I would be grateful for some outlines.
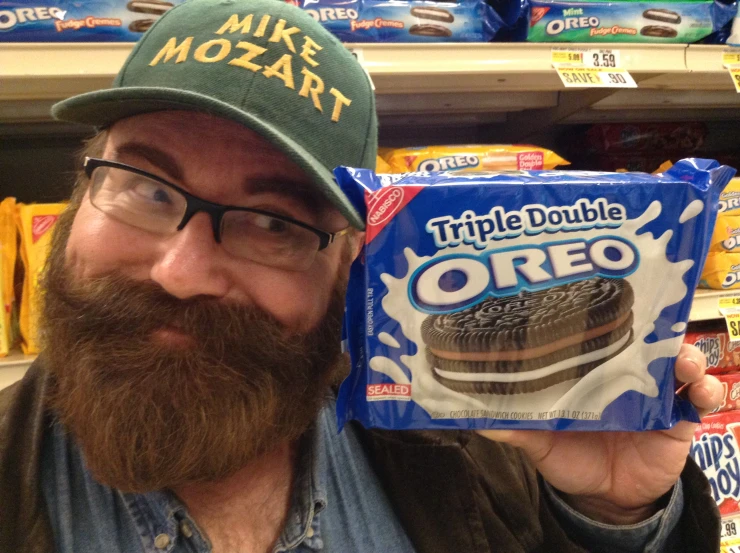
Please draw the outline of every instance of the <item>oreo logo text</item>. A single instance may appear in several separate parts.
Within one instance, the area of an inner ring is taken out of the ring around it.
[[[740,280],[740,265],[735,265],[731,267],[731,271],[727,273],[722,283],[722,288],[729,288],[737,284]]]
[[[409,280],[408,295],[413,306],[420,311],[429,314],[449,313],[465,309],[482,301],[489,295],[500,297],[516,295],[522,290],[536,291],[596,276],[622,278],[634,272],[639,264],[639,252],[633,244],[622,238],[614,236],[604,236],[589,240],[582,239],[500,249],[485,252],[479,255],[455,254],[429,260],[418,268]]]
[[[454,156],[448,156],[424,160],[418,165],[418,171],[425,172],[431,172],[451,170],[457,170],[476,167],[479,165],[479,158],[475,155],[456,155]]]
[[[57,7],[49,7],[41,6],[39,7],[31,7],[0,10],[0,31],[9,30],[17,25],[32,22],[55,19],[63,20],[67,12]]]
[[[318,9],[306,9],[305,11],[317,21],[321,22],[341,20],[358,20],[359,14],[357,10],[349,8],[320,8]]]
[[[730,192],[728,193],[723,193],[719,202],[719,213],[740,209],[740,193],[736,192]]]
[[[600,21],[598,17],[591,16],[589,17],[583,16],[583,8],[572,8],[563,10],[563,19],[555,19],[550,21],[545,28],[548,35],[557,35],[564,31],[578,29],[599,27]],[[574,16],[581,16],[579,17],[572,17]]]

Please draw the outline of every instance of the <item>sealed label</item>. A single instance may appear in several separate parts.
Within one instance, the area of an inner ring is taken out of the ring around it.
[[[720,192],[735,171],[707,160],[682,160],[663,175],[543,171],[508,173],[417,173],[378,176],[367,170],[340,168],[334,174],[367,222],[365,250],[353,267],[347,297],[347,325],[353,370],[340,389],[339,420],[358,419],[365,425],[387,428],[508,428],[588,430],[639,430],[668,428],[680,418],[697,419],[689,403],[676,397],[672,365],[683,341],[700,264],[706,255]]]

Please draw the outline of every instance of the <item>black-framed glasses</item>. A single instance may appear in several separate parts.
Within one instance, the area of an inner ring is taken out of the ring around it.
[[[215,240],[231,255],[282,269],[301,271],[309,268],[318,252],[349,231],[350,227],[334,233],[324,231],[290,217],[258,209],[216,204],[197,197],[177,186],[138,168],[114,161],[87,157],[84,162],[84,170],[90,181],[90,200],[93,206],[120,222],[157,234],[170,235],[183,229],[196,213],[205,212],[210,216]]]

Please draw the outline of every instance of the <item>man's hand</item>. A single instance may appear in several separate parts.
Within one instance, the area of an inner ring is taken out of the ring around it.
[[[680,422],[670,430],[642,432],[492,431],[479,431],[481,435],[493,440],[509,443],[524,450],[545,480],[562,493],[564,498],[573,508],[594,520],[621,525],[638,523],[656,512],[656,501],[675,485],[684,467],[696,425],[689,422]],[[706,373],[706,357],[697,347],[683,344],[675,366],[676,380],[687,385],[683,391],[702,416],[720,405],[723,390],[719,381]]]

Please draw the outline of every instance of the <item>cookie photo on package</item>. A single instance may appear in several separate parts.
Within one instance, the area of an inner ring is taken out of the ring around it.
[[[450,172],[377,175],[366,169],[336,168],[336,180],[367,222],[364,250],[352,267],[347,297],[346,328],[353,369],[339,391],[338,414],[340,425],[354,418],[366,426],[392,429],[495,428],[590,430],[633,430],[666,429],[682,419],[699,420],[691,405],[675,395],[674,362],[685,336],[693,294],[709,247],[720,193],[735,171],[710,160],[688,159],[660,175],[567,171],[524,171],[505,173],[470,173]]]

